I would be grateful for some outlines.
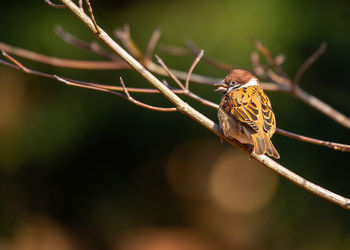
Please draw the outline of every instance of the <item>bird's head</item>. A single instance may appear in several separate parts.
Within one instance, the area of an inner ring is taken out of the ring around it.
[[[259,83],[258,79],[253,75],[247,71],[245,70],[239,69],[235,69],[230,71],[230,73],[226,76],[224,80],[213,85],[217,87],[216,92],[226,93],[232,90],[252,86],[257,86]]]

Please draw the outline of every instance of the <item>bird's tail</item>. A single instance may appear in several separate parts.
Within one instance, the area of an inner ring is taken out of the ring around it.
[[[281,158],[280,157],[279,153],[277,151],[271,141],[270,138],[267,137],[259,138],[258,135],[252,135],[254,150],[256,154],[261,155],[267,153],[267,155],[271,156],[277,159]]]

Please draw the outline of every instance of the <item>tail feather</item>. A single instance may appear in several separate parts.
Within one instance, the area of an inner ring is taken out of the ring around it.
[[[268,137],[262,138],[257,137],[257,135],[252,135],[254,150],[256,154],[261,155],[267,153],[267,155],[271,156],[277,159],[281,158],[280,157],[279,153],[277,151],[271,141]]]

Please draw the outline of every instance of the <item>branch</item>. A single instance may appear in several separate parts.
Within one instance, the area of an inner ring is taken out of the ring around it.
[[[121,76],[120,78],[120,82],[126,95],[127,95],[128,100],[132,102],[136,105],[144,108],[156,111],[169,112],[173,112],[178,110],[175,108],[165,108],[153,106],[146,104],[134,99],[129,93],[127,87],[126,89],[125,84]]]
[[[141,64],[131,56],[121,47],[106,33],[91,20],[79,7],[69,0],[59,0],[64,4],[104,43],[115,53],[123,59],[154,87],[158,89],[165,97],[177,107],[177,109],[212,132],[233,145],[241,149],[242,149],[242,145],[226,138],[222,133],[218,125],[190,106],[181,99],[154,76]],[[252,157],[274,171],[303,188],[327,200],[345,208],[350,210],[350,200],[325,189],[317,185],[310,182],[296,174],[264,155],[258,155],[251,153]]]
[[[333,142],[325,141],[309,137],[301,135],[294,133],[278,128],[276,128],[276,133],[280,134],[293,139],[310,143],[321,146],[324,146],[335,150],[339,150],[345,152],[350,152],[350,145],[342,144]]]
[[[50,0],[45,0],[45,1],[50,7],[57,8],[66,8],[66,6],[64,5],[60,5],[52,3]]]
[[[0,49],[9,53],[15,55],[31,60],[49,65],[66,68],[85,69],[103,70],[107,70],[124,69],[130,67],[123,61],[93,61],[75,60],[65,59],[54,57],[47,56],[42,54],[19,48],[0,42]]]

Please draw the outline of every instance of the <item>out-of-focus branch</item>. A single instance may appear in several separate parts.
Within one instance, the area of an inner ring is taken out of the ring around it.
[[[146,68],[131,56],[121,47],[106,33],[99,27],[74,3],[70,0],[59,0],[64,4],[104,43],[115,53],[123,59],[154,87],[158,89],[165,97],[177,107],[177,109],[214,133],[237,147],[242,149],[242,145],[236,142],[227,139],[222,133],[218,125],[190,106],[181,99],[147,70]],[[350,209],[350,203],[349,199],[343,197],[310,182],[298,175],[285,168],[265,155],[258,155],[251,153],[252,157],[289,180],[311,192],[323,198],[347,209]]]
[[[167,112],[173,112],[178,110],[175,108],[165,108],[152,106],[139,101],[133,98],[128,91],[128,90],[125,85],[124,81],[121,76],[120,78],[120,82],[126,95],[127,95],[128,100],[135,104],[135,105],[148,109],[156,111]]]
[[[95,70],[106,70],[125,69],[130,67],[125,62],[120,60],[118,61],[93,61],[77,60],[65,59],[54,57],[49,56],[41,54],[31,51],[16,47],[0,42],[0,49],[9,53],[15,55],[28,59],[38,62],[54,66],[68,68]]]

